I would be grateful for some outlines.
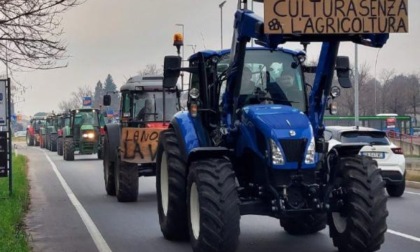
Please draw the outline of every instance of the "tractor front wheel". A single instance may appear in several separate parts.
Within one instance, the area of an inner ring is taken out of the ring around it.
[[[121,161],[119,155],[115,164],[115,185],[116,195],[119,202],[133,202],[137,201],[138,193],[139,177],[138,168],[136,163],[130,163]]]
[[[187,180],[187,169],[186,164],[182,156],[180,145],[173,128],[168,130],[162,131],[159,137],[158,149],[156,163],[156,184],[159,221],[161,230],[165,238],[169,240],[188,240],[188,235],[187,206],[186,202],[187,192],[186,194]]]
[[[234,173],[230,161],[224,158],[207,158],[209,159],[195,161],[191,163],[188,179],[188,194],[187,198],[190,240],[194,251],[235,251],[237,247],[240,230],[240,207]]]
[[[74,160],[74,147],[73,138],[65,138],[64,141],[64,145],[63,149],[64,153],[64,160],[70,161]]]
[[[377,166],[377,162],[368,157],[362,156],[356,156],[352,157],[341,157],[338,161],[337,171],[333,183],[333,190],[330,196],[331,210],[328,214],[328,222],[332,239],[334,244],[340,251],[351,252],[369,252],[379,250],[381,245],[384,241],[384,235],[387,229],[386,220],[388,213],[386,206],[387,198],[385,195],[384,182]]]

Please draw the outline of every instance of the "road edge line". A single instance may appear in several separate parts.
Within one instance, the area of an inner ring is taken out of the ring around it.
[[[110,252],[112,251],[89,215],[80,202],[74,194],[69,186],[63,177],[54,163],[47,154],[43,151],[52,168],[60,182],[68,197],[72,203],[81,218],[92,238],[97,248],[101,252]]]
[[[391,234],[392,234],[408,239],[418,242],[420,242],[420,238],[410,235],[406,234],[396,231],[388,229],[387,232]]]

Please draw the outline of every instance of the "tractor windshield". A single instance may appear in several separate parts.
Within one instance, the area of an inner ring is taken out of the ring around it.
[[[77,113],[76,114],[74,120],[75,125],[91,125],[97,127],[99,126],[98,117],[98,113],[97,115],[96,111],[88,110],[90,111],[80,111]]]
[[[154,122],[163,122],[163,93],[161,92],[145,91],[147,92],[139,92],[132,94],[128,94],[124,96],[123,113],[123,117],[132,117],[135,121]],[[165,121],[169,121],[176,112],[179,105],[175,92],[165,92]],[[131,99],[133,104],[131,107]]]
[[[305,112],[306,104],[305,92],[301,69],[293,55],[282,51],[256,50],[248,50],[245,56],[245,62],[242,77],[241,86],[239,92],[239,103],[242,98],[252,95],[261,95],[261,93],[270,101],[275,104],[280,104],[293,106]],[[248,104],[238,104],[240,107]]]

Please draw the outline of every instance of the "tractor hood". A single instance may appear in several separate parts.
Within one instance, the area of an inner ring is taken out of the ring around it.
[[[243,108],[243,122],[247,125],[249,123],[260,130],[265,135],[274,139],[295,138],[293,139],[306,138],[309,140],[313,137],[312,128],[310,122],[305,114],[298,109],[285,105],[280,105],[271,104],[267,105],[257,105],[247,106]]]

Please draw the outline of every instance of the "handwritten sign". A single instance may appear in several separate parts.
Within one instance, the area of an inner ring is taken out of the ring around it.
[[[123,128],[122,131],[120,147],[121,153],[121,160],[132,163],[151,163],[156,162],[156,158],[158,142],[159,134],[164,128],[161,129],[157,128]]]
[[[264,0],[264,31],[268,34],[337,34],[354,33],[358,34],[369,33],[408,33],[408,0]]]

